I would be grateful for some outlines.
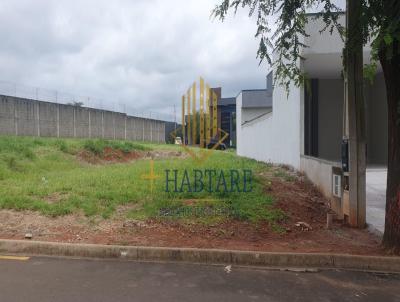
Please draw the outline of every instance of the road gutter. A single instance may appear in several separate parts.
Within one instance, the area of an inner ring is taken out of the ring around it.
[[[209,264],[216,264],[278,268],[310,268],[333,269],[341,269],[383,272],[393,272],[400,273],[400,257],[372,256],[316,253],[280,253],[226,250],[216,249],[175,248],[155,247],[126,246],[83,244],[74,244],[16,240],[0,240],[0,254],[5,255],[23,255],[75,257],[80,258],[114,259],[149,262],[179,262]]]

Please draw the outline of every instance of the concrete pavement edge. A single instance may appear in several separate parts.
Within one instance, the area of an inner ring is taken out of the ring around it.
[[[122,246],[87,244],[74,244],[18,240],[0,240],[0,254],[20,254],[25,255],[48,256],[76,257],[80,258],[115,259],[141,261],[182,262],[210,264],[229,264],[241,266],[251,266],[281,268],[311,268],[344,269],[368,271],[391,272],[395,272],[400,273],[400,257],[372,256],[314,253],[280,253],[207,249],[184,248],[148,247],[132,246]]]

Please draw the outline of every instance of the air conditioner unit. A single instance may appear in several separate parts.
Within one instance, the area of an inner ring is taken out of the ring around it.
[[[332,190],[333,196],[338,197],[336,198],[341,198],[342,196],[342,192],[341,175],[337,174],[333,174],[333,181],[332,186],[333,184]]]

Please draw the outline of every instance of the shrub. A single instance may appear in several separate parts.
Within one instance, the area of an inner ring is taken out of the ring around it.
[[[84,149],[94,154],[98,155],[102,155],[105,147],[106,147],[106,142],[103,140],[86,140],[84,144]]]
[[[70,152],[69,151],[68,145],[67,145],[65,141],[61,140],[57,140],[55,143],[55,144],[60,151],[66,153]]]

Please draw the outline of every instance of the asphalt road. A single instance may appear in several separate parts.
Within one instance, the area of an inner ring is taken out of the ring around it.
[[[325,271],[308,273],[266,270],[258,270],[232,267],[231,273],[227,273],[223,267],[185,264],[168,264],[89,260],[76,260],[52,258],[32,258],[26,261],[17,261],[0,259],[0,302],[29,301],[35,302],[78,301],[92,302],[113,301],[158,301],[202,301],[231,301],[308,301],[400,301],[400,275],[394,275],[341,271]]]

